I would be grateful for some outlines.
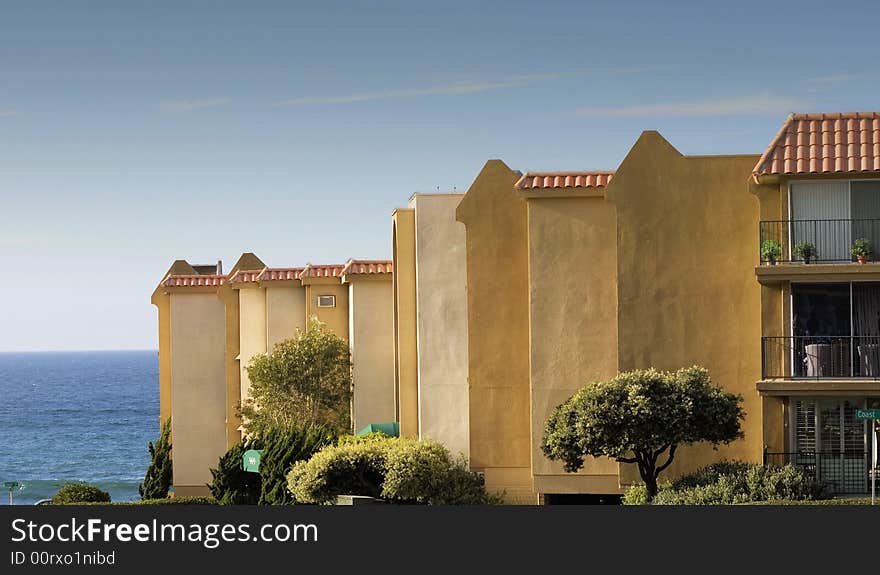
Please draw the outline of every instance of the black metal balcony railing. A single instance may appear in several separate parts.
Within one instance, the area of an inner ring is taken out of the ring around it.
[[[815,262],[850,262],[855,260],[850,251],[853,241],[863,238],[869,240],[876,248],[880,249],[880,219],[830,219],[826,220],[789,220],[761,221],[759,232],[759,248],[768,240],[772,240],[780,246],[782,253],[775,260],[779,262],[802,261],[794,253],[797,243],[807,242],[813,244],[816,250]],[[766,262],[768,258],[761,254],[761,261]]]
[[[869,491],[871,474],[870,465],[870,453],[860,450],[853,451],[821,452],[809,451],[778,453],[764,453],[764,465],[778,465],[791,464],[802,469],[814,477],[819,483],[824,485],[831,495],[843,495],[864,494]]]
[[[762,375],[763,379],[798,378],[832,379],[837,378],[880,378],[880,336],[780,336],[762,338]]]

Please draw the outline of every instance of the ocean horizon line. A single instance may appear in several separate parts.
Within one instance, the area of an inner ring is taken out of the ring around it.
[[[125,352],[153,352],[158,353],[158,348],[117,348],[115,349],[42,349],[0,350],[0,354],[19,354],[62,353],[102,353]]]

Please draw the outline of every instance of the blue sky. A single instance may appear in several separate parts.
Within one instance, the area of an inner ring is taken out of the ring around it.
[[[644,129],[657,129],[685,154],[762,153],[788,113],[879,109],[877,2],[739,2],[237,2],[32,2],[3,4],[0,28],[0,254],[5,269],[0,306],[0,350],[156,348],[156,313],[148,297],[173,259],[231,264],[242,251],[253,251],[271,266],[390,257],[390,214],[416,191],[466,190],[487,158],[500,158],[518,170],[613,169]]]

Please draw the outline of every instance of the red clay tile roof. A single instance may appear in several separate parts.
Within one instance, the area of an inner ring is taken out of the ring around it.
[[[226,275],[220,275],[215,274],[211,275],[172,275],[167,277],[163,283],[164,287],[217,287],[223,285],[227,277]]]
[[[349,260],[343,269],[342,274],[388,274],[393,273],[393,265],[392,261],[386,260]]]
[[[262,271],[256,279],[258,281],[281,281],[298,280],[304,268],[300,267],[295,268],[267,268]]]
[[[337,277],[341,275],[345,264],[317,265],[309,264],[300,272],[300,278],[333,277]]]
[[[229,279],[230,283],[251,283],[257,281],[257,277],[260,275],[263,270],[237,270]]]
[[[598,188],[606,186],[613,177],[614,172],[606,171],[594,171],[590,172],[533,172],[524,174],[514,186],[518,189],[538,189],[561,188]]]
[[[753,170],[754,175],[777,174],[809,174],[880,171],[880,111],[830,114],[791,114]]]

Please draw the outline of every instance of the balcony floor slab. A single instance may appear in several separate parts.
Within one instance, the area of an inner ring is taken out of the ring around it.
[[[880,379],[854,378],[845,379],[771,379],[757,381],[756,387],[759,393],[766,396],[787,396],[791,395],[814,396],[853,396],[880,395]]]
[[[755,273],[759,283],[764,284],[778,283],[795,280],[818,281],[832,280],[837,281],[860,280],[871,280],[880,281],[880,262],[868,262],[864,264],[842,262],[844,263],[815,263],[811,264],[795,263],[778,263],[774,265],[760,265],[755,267]]]

